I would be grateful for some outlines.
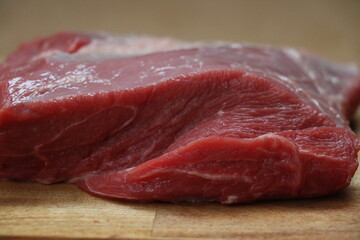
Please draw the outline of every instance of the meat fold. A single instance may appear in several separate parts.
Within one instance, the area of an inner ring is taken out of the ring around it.
[[[360,100],[360,78],[354,66],[336,64],[296,49],[236,44],[213,44],[189,43],[171,39],[134,36],[119,37],[103,34],[62,33],[24,44],[0,66],[0,178],[33,181],[47,184],[64,181],[76,183],[80,188],[94,195],[103,197],[152,201],[216,201],[227,204],[249,202],[266,199],[309,198],[334,193],[348,186],[357,168],[357,154],[360,149],[360,142],[348,126],[348,121]]]

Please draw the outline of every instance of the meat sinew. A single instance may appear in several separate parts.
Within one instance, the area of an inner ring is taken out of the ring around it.
[[[84,190],[98,196],[126,199],[171,201],[218,201],[222,203],[248,202],[263,199],[278,199],[321,196],[339,191],[348,185],[357,167],[357,153],[360,149],[359,141],[349,128],[347,119],[353,112],[360,99],[360,79],[354,67],[338,65],[292,49],[233,44],[192,44],[169,39],[133,36],[117,37],[107,35],[64,33],[24,44],[0,66],[0,178],[25,180],[49,183],[64,181],[74,182]]]

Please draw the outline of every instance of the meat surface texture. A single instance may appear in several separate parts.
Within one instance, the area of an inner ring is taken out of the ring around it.
[[[353,113],[360,99],[360,78],[354,66],[339,65],[294,49],[235,44],[212,44],[190,43],[170,39],[135,36],[118,37],[102,34],[61,33],[50,37],[23,44],[0,67],[0,178],[33,181],[47,184],[64,181],[76,183],[80,188],[96,196],[151,201],[216,201],[229,204],[268,199],[309,198],[335,193],[348,185],[357,168],[357,153],[360,149],[360,142],[348,126],[348,119]]]

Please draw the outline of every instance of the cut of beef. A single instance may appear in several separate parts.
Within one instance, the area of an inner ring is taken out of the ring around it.
[[[360,79],[354,67],[334,64],[290,48],[279,49],[267,47],[233,44],[193,44],[170,39],[133,36],[119,37],[104,35],[66,33],[24,44],[0,66],[0,178],[28,180],[49,183],[64,181],[74,182],[84,190],[94,195],[112,198],[167,201],[198,200],[232,203],[247,202],[264,199],[278,199],[321,196],[339,191],[348,185],[357,167],[357,153],[360,149],[360,143],[348,126],[348,120],[360,99]]]

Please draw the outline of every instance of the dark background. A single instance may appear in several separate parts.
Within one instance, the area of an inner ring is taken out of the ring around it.
[[[277,45],[285,45],[304,48],[339,62],[354,62],[360,65],[360,0],[230,0],[122,0],[118,1],[106,0],[0,0],[0,58],[2,59],[16,48],[19,43],[41,36],[45,36],[60,31],[103,31],[118,34],[135,33],[148,34],[158,36],[168,36],[188,40],[204,40],[208,41],[219,40],[262,43]]]

